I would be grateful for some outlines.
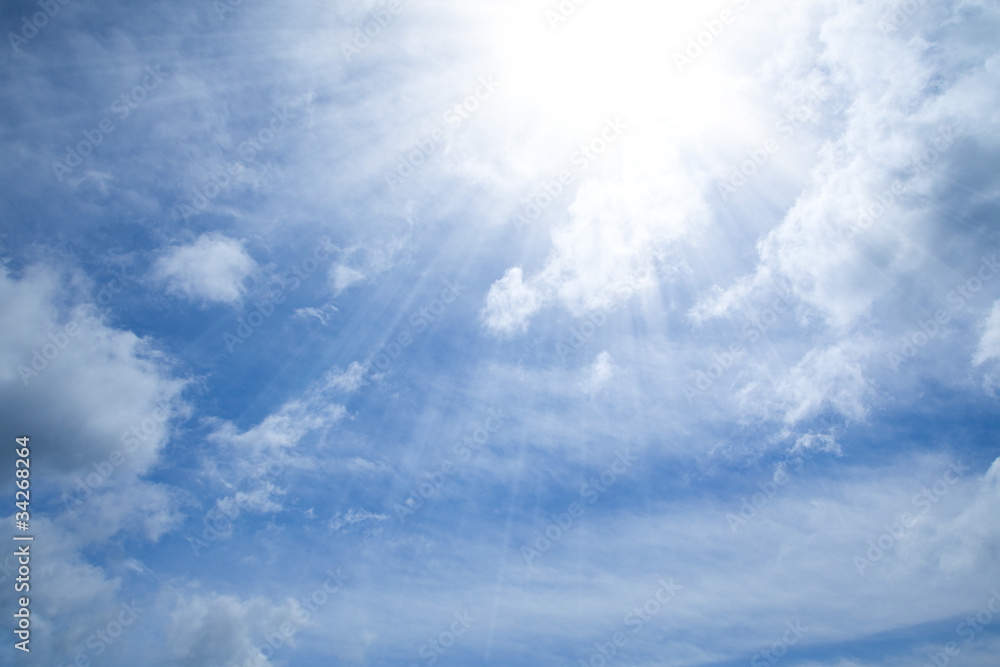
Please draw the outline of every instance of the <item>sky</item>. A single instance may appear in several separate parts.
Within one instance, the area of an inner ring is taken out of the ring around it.
[[[2,665],[182,667],[494,665],[564,667],[995,667],[1000,648],[1000,171],[1000,5],[982,0],[730,0],[687,3],[646,0],[396,0],[355,2],[8,0],[0,11],[4,40],[0,52],[0,403],[4,512],[10,543],[0,551],[0,605],[7,617]],[[20,479],[30,480],[30,504],[14,506]],[[15,550],[31,547],[27,575]]]

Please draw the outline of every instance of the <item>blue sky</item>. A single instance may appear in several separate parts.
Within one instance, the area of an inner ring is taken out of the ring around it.
[[[108,2],[45,0],[4,4],[0,176],[0,401],[7,470],[14,470],[14,438],[31,436],[31,654],[1,646],[4,664],[196,666],[550,665],[888,667],[930,664],[992,667],[1000,650],[1000,451],[997,434],[1000,381],[1000,181],[1000,48],[997,4],[976,0],[895,2],[728,0],[690,5],[639,0],[572,2]],[[16,610],[13,557],[0,556],[4,610]]]

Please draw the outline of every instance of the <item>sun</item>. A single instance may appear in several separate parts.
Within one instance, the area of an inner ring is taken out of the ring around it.
[[[538,3],[517,4],[498,18],[494,33],[496,59],[507,94],[543,123],[583,132],[615,114],[625,116],[633,123],[655,123],[668,125],[683,135],[720,119],[725,113],[728,86],[724,76],[709,58],[687,71],[679,71],[673,55],[691,34],[698,34],[701,20],[711,12],[697,3],[663,2],[652,0],[591,1],[578,6],[569,1],[539,9]]]

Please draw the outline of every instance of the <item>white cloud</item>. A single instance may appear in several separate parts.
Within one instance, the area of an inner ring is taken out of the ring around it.
[[[946,172],[957,169],[954,154],[970,128],[989,128],[981,112],[999,103],[996,87],[985,83],[995,79],[996,60],[988,58],[986,41],[970,38],[967,44],[946,54],[947,66],[935,54],[935,41],[923,38],[903,39],[909,31],[932,32],[947,18],[961,24],[959,6],[940,7],[936,13],[924,8],[909,18],[905,30],[885,35],[876,28],[883,10],[873,5],[837,2],[796,27],[797,31],[817,31],[821,38],[811,41],[797,37],[792,41],[800,51],[792,58],[771,57],[766,68],[788,88],[806,88],[819,71],[825,72],[823,86],[833,91],[832,102],[823,109],[821,121],[837,132],[813,138],[808,130],[799,130],[793,140],[812,139],[818,151],[800,175],[788,174],[788,186],[800,193],[779,224],[758,243],[759,262],[752,272],[739,278],[724,292],[712,290],[691,313],[696,319],[721,314],[735,307],[747,294],[780,280],[787,281],[798,298],[822,315],[832,328],[841,333],[863,324],[875,304],[890,296],[904,279],[920,290],[923,276],[938,274],[939,268],[923,249],[933,244],[945,221],[931,204],[947,184],[963,178]],[[981,66],[957,69],[959,59],[985,60]],[[900,188],[886,196],[897,181]],[[801,65],[815,62],[820,69]],[[880,197],[889,202],[881,210]]]
[[[486,302],[481,314],[487,327],[497,333],[509,335],[526,329],[529,320],[541,307],[543,298],[537,289],[524,283],[522,268],[514,267],[507,270],[504,276],[492,285],[486,298]]]
[[[242,243],[218,234],[204,234],[190,245],[174,247],[168,250],[158,259],[153,268],[154,277],[166,283],[168,292],[182,295],[189,299],[238,305],[246,291],[244,282],[257,268],[257,264],[246,251]]]
[[[801,647],[832,647],[883,632],[934,622],[981,608],[990,597],[982,584],[995,578],[999,568],[990,555],[996,548],[1000,530],[986,513],[1000,508],[994,471],[981,476],[972,470],[952,475],[949,456],[905,455],[888,467],[839,466],[832,478],[816,468],[818,460],[792,471],[734,534],[726,515],[741,512],[741,502],[761,490],[753,476],[766,486],[774,477],[765,465],[738,489],[715,490],[709,500],[697,493],[673,502],[609,507],[601,499],[528,565],[519,546],[535,540],[552,518],[532,515],[485,528],[491,535],[437,532],[432,543],[420,534],[387,542],[382,562],[359,564],[373,574],[364,590],[348,592],[337,609],[325,609],[319,623],[348,634],[368,629],[391,635],[388,643],[410,647],[429,634],[422,620],[465,608],[481,615],[498,602],[506,611],[490,620],[496,652],[527,645],[546,658],[545,638],[559,637],[565,644],[588,647],[611,633],[626,613],[654,595],[660,576],[683,587],[675,599],[658,608],[646,630],[629,639],[632,651],[659,650],[672,657],[665,664],[679,666],[746,659],[780,638],[787,622],[798,617],[810,630]],[[920,520],[892,542],[880,559],[860,574],[855,563],[904,511]],[[484,563],[494,535],[509,535],[512,555],[499,576]],[[416,553],[436,555],[420,583],[393,574]],[[912,499],[924,489],[940,489],[937,502],[916,506]],[[977,532],[966,534],[966,525],[978,522]],[[932,596],[936,605],[918,604]]]
[[[725,290],[717,285],[711,287],[698,301],[689,312],[689,317],[695,324],[699,325],[710,319],[725,316],[746,302],[749,298],[759,287],[758,283],[762,281],[757,277],[761,274],[755,274],[751,276],[743,276],[731,287]]]
[[[281,508],[279,497],[285,495],[286,490],[278,485],[276,479],[268,479],[286,469],[315,470],[321,468],[313,450],[302,446],[322,442],[329,431],[347,415],[346,407],[331,400],[331,383],[321,380],[310,387],[298,398],[289,401],[251,427],[242,429],[232,422],[223,420],[207,420],[213,429],[207,439],[218,447],[203,461],[203,474],[222,486],[226,495],[217,501],[215,511],[239,505],[262,512],[274,512]]]
[[[46,582],[45,586],[32,586],[32,655],[39,654],[40,663],[51,664],[55,661],[43,659],[51,651],[56,652],[67,647],[80,647],[90,633],[97,629],[99,620],[115,602],[115,597],[121,586],[121,579],[88,562],[80,552],[81,542],[78,534],[57,522],[35,512],[31,519],[34,541],[31,546],[33,579]],[[12,567],[3,581],[10,583],[17,571],[17,558],[10,555]],[[12,525],[13,515],[2,518]]]
[[[573,132],[592,108],[560,93],[567,89],[613,105],[605,84],[669,95],[676,104],[644,106],[647,119],[661,112],[674,121],[699,113],[742,159],[789,109],[771,99],[794,99],[797,88],[818,77],[834,94],[811,130],[800,130],[729,208],[714,200],[712,154],[722,140],[651,137],[640,123],[558,201],[512,253],[465,203],[474,200],[499,218],[518,208],[520,197],[538,190],[556,171],[533,158],[562,153],[555,140],[534,146],[532,137],[560,132],[523,106],[527,124],[502,126],[485,108],[450,138],[408,183],[413,196],[373,196],[370,189],[491,63],[449,57],[480,38],[474,29],[440,41],[425,26],[463,24],[474,10],[439,21],[444,6],[402,14],[356,65],[346,67],[330,36],[345,34],[369,19],[366,5],[308,15],[247,3],[229,19],[257,29],[261,51],[286,54],[284,72],[321,72],[307,81],[293,75],[286,87],[315,91],[296,121],[247,171],[270,171],[270,181],[245,198],[245,182],[215,200],[219,209],[279,248],[294,219],[336,226],[337,239],[392,219],[421,235],[413,241],[439,267],[497,266],[481,317],[489,330],[511,336],[543,320],[545,307],[578,315],[638,295],[647,319],[612,323],[602,331],[615,358],[592,338],[576,353],[580,367],[565,371],[532,335],[532,353],[475,366],[481,350],[446,358],[463,364],[458,383],[414,357],[372,401],[358,401],[358,432],[342,438],[324,436],[348,418],[342,395],[366,384],[367,367],[337,368],[295,400],[274,397],[300,371],[294,364],[264,393],[205,396],[206,405],[224,404],[232,420],[209,422],[208,448],[178,442],[180,455],[195,451],[232,484],[203,504],[231,514],[239,506],[264,514],[280,511],[283,498],[316,502],[317,517],[333,517],[331,542],[352,552],[348,528],[382,516],[344,504],[344,515],[308,496],[313,488],[281,489],[277,478],[247,489],[240,476],[271,460],[313,471],[345,472],[344,494],[366,494],[370,489],[398,489],[402,468],[448,458],[467,420],[462,410],[503,397],[516,417],[462,474],[492,476],[475,503],[459,508],[475,531],[394,529],[386,542],[358,561],[366,586],[350,602],[325,608],[316,654],[343,651],[364,640],[358,661],[416,650],[466,600],[501,611],[481,624],[497,656],[590,647],[647,597],[656,575],[675,576],[686,589],[671,608],[634,642],[637,654],[664,655],[667,664],[744,659],[777,636],[791,609],[810,615],[811,642],[835,652],[837,643],[967,612],[981,605],[982,581],[997,578],[997,465],[982,480],[965,479],[863,579],[853,571],[850,558],[931,483],[941,462],[903,462],[866,473],[869,458],[838,460],[783,489],[737,537],[724,524],[755,484],[735,495],[724,484],[705,495],[688,463],[725,438],[763,448],[770,431],[734,427],[725,406],[727,385],[752,419],[771,419],[788,432],[829,411],[854,421],[876,412],[867,405],[896,319],[913,328],[965,272],[950,264],[969,236],[963,230],[983,230],[976,242],[993,240],[988,222],[959,220],[942,203],[987,211],[997,189],[989,179],[989,143],[995,127],[997,61],[987,21],[971,9],[989,3],[923,3],[901,32],[882,35],[875,27],[885,4],[835,0],[793,6],[767,0],[752,3],[687,73],[688,88],[658,76],[669,67],[671,44],[681,47],[716,11],[692,6],[671,23],[670,38],[647,41],[663,57],[629,71],[603,59],[619,37],[630,47],[661,29],[665,21],[632,20],[672,13],[668,6],[585,8],[550,35],[536,2],[501,3],[509,24],[540,23],[546,44],[572,46],[598,66],[580,71],[571,57],[548,62],[526,57],[520,40],[506,45],[533,80],[508,80],[495,100],[506,117],[510,91],[544,81],[544,72],[581,73],[544,90],[546,102],[571,111]],[[167,405],[131,457],[107,482],[117,493],[101,493],[76,515],[62,517],[61,533],[40,523],[39,581],[54,583],[60,595],[39,598],[39,643],[65,641],[70,648],[91,630],[88,605],[109,603],[127,581],[114,571],[89,565],[76,547],[124,531],[153,541],[177,523],[176,495],[206,493],[199,478],[183,490],[140,482],[154,468],[175,424],[182,384],[154,344],[85,309],[66,306],[57,281],[28,271],[24,280],[0,279],[0,396],[4,423],[33,429],[40,442],[53,444],[41,470],[57,470],[65,489],[111,453],[123,434]],[[268,542],[258,564],[274,563],[256,582],[224,575],[228,593],[186,592],[144,619],[149,626],[127,641],[161,636],[165,609],[176,612],[161,653],[162,664],[226,664],[251,654],[282,605],[239,588],[273,581],[301,537],[286,525],[281,539]],[[164,117],[153,104],[128,121],[156,118],[172,137],[189,125],[196,141],[164,144],[149,157],[168,166],[178,193],[204,181],[220,147],[233,147],[271,111],[219,84],[219,70],[183,73]],[[676,484],[640,476],[615,487],[529,573],[518,567],[516,532],[527,538],[562,507],[547,507],[550,489],[601,457],[613,442],[647,442],[653,455],[681,461]],[[237,304],[245,297],[244,281],[257,268],[240,243],[210,235],[168,252],[155,265],[167,289],[188,299]],[[792,285],[800,331],[787,316],[690,407],[677,390],[739,322],[709,322],[742,314],[761,294],[778,283]],[[956,119],[983,180],[958,179],[944,156],[929,173],[913,179],[907,198],[851,246],[842,234],[942,121]],[[964,316],[921,351],[921,361],[952,348],[964,379],[970,357],[978,367],[1000,355],[998,302],[970,345]],[[325,286],[350,298],[364,280],[373,283],[395,258],[340,256]],[[74,321],[81,332],[25,388],[14,368]],[[112,169],[109,141],[91,159],[117,177],[82,184],[94,209],[105,192],[128,193],[129,170]],[[516,481],[536,510],[535,526],[523,521],[512,500],[495,523],[488,504]],[[815,432],[792,438],[792,452],[841,453],[839,432]],[[379,321],[342,332],[318,356],[347,353],[343,344],[366,345]],[[748,65],[734,86],[707,75],[715,62],[740,54]],[[376,79],[348,76],[357,88],[346,104],[327,94],[346,73],[381,72]],[[408,62],[408,80],[401,88],[381,59],[423,53]],[[160,212],[160,195],[113,197],[131,208]],[[734,102],[707,108],[689,97],[694,87]],[[196,246],[228,243],[229,269],[213,249],[201,263]],[[694,336],[676,315],[703,294],[690,318],[703,326]],[[429,503],[425,516],[455,519],[447,502]],[[824,661],[825,667],[895,663],[857,658]],[[575,24],[611,38],[601,43],[576,39]],[[297,316],[328,322],[325,308],[300,308]],[[515,557],[496,567],[496,544],[508,543]],[[460,63],[447,80],[425,62]],[[742,95],[767,99],[759,114],[737,100]],[[419,283],[402,262],[393,285]],[[668,271],[695,268],[686,279],[667,284]],[[889,442],[879,447],[918,450],[922,443]],[[385,116],[400,130],[370,132]],[[371,295],[383,313],[392,289]],[[214,557],[194,569],[206,582]],[[422,577],[406,576],[413,562],[426,566]],[[939,186],[963,191],[956,197],[937,197]],[[580,400],[580,384],[602,400]],[[496,197],[498,181],[517,195]],[[449,351],[451,330],[434,351]],[[99,556],[121,552],[115,540]]]
[[[996,301],[993,305],[992,309],[983,323],[982,327],[983,333],[973,359],[973,365],[979,366],[993,359],[1000,358],[1000,301]]]
[[[0,420],[11,435],[31,435],[33,476],[53,492],[48,511],[31,513],[38,578],[47,583],[32,592],[33,629],[40,659],[47,663],[62,662],[63,655],[76,656],[92,633],[107,626],[122,611],[117,598],[125,578],[135,575],[134,561],[121,571],[93,564],[83,550],[94,544],[114,544],[116,538],[155,542],[181,522],[177,498],[166,485],[148,482],[143,477],[159,462],[175,421],[189,410],[180,400],[187,381],[177,378],[171,362],[152,341],[109,325],[85,295],[93,286],[81,274],[66,278],[46,265],[30,265],[17,280],[0,267],[0,318],[6,323],[0,332]],[[116,656],[125,643],[119,642],[105,655]]]
[[[271,482],[263,481],[247,492],[237,491],[231,496],[219,499],[213,511],[213,518],[220,518],[220,525],[226,525],[222,517],[229,517],[238,516],[242,509],[247,509],[260,513],[275,513],[281,511],[284,507],[275,499],[279,496],[284,495],[284,492]]]
[[[390,466],[383,462],[370,460],[359,456],[355,456],[348,459],[336,462],[335,469],[344,470],[356,475],[373,475],[390,476],[394,474],[395,470]]]
[[[335,424],[347,413],[343,405],[306,400],[292,400],[251,428],[242,431],[230,422],[220,423],[210,436],[210,440],[233,446],[238,454],[243,456],[278,455],[284,451],[295,447],[309,433]]]
[[[400,254],[407,252],[410,246],[409,233],[395,235],[387,239],[379,237],[369,240],[362,240],[340,251],[340,260],[332,264],[328,271],[328,282],[334,296],[338,296],[353,286],[364,281],[371,281],[394,267]]]
[[[582,387],[586,393],[593,395],[600,391],[611,379],[618,369],[614,364],[611,356],[607,351],[603,351],[596,356],[594,361],[589,370],[588,376],[582,383]]]
[[[705,226],[709,212],[699,193],[705,185],[703,173],[691,173],[670,138],[658,128],[648,128],[647,143],[639,142],[622,149],[625,165],[582,182],[568,211],[570,219],[551,227],[551,249],[542,269],[525,279],[521,267],[512,267],[489,291],[484,312],[487,325],[498,333],[512,334],[526,331],[531,318],[544,306],[555,301],[577,316],[612,306],[655,284],[658,279],[683,270],[685,263],[678,253],[680,242]]]
[[[368,371],[367,366],[355,361],[351,363],[345,371],[341,372],[336,368],[327,373],[325,379],[328,387],[334,388],[345,393],[352,393],[356,391],[364,384],[366,375]]]
[[[366,276],[361,272],[347,266],[340,264],[335,264],[330,269],[329,273],[332,286],[335,295],[338,295],[354,284],[365,280]]]
[[[840,456],[842,453],[842,449],[833,433],[814,433],[810,432],[799,436],[796,440],[795,445],[790,449],[789,454],[794,455],[812,452],[819,452],[830,453]]]
[[[301,625],[295,621],[302,613],[292,599],[279,604],[259,596],[244,600],[229,594],[196,594],[177,595],[168,630],[168,644],[173,659],[179,664],[202,665],[217,665],[221,667],[241,667],[249,663],[264,665],[273,664],[267,656],[274,653],[265,636],[277,633],[284,643],[295,646],[295,637]],[[282,633],[282,626],[291,628],[291,633]],[[261,652],[262,647],[268,648],[266,653]]]
[[[65,285],[58,273],[40,264],[28,268],[21,279],[15,281],[0,267],[0,316],[6,324],[0,332],[0,403],[3,422],[48,444],[36,453],[45,470],[59,474],[68,489],[77,475],[85,476],[117,451],[123,456],[102,488],[130,481],[151,468],[169,435],[170,422],[184,407],[179,399],[186,382],[176,377],[170,361],[150,339],[139,338],[132,332],[111,327],[90,303],[60,294]]]
[[[323,326],[327,326],[333,313],[338,312],[337,308],[329,303],[320,308],[310,307],[296,309],[294,315],[302,319],[316,318]]]
[[[765,367],[751,367],[748,378],[737,392],[737,398],[744,416],[755,418],[770,418],[775,415],[788,427],[819,415],[826,410],[831,410],[854,422],[863,422],[868,412],[868,404],[873,392],[872,384],[865,374],[865,364],[870,355],[868,345],[863,341],[845,339],[831,345],[813,347],[791,368],[776,371]],[[811,446],[820,441],[810,441]]]
[[[357,508],[348,510],[345,515],[338,511],[330,520],[328,524],[331,530],[335,532],[346,526],[352,526],[360,523],[373,522],[371,521],[379,522],[388,520],[388,516],[384,514],[376,514],[360,508]]]
[[[112,481],[106,482],[110,488],[97,487],[93,496],[85,499],[64,517],[73,527],[80,526],[79,532],[83,541],[99,543],[121,532],[131,535],[143,537],[152,542],[157,542],[166,534],[180,525],[183,519],[178,500],[170,486],[145,482]],[[78,486],[71,490],[76,498],[81,495]],[[93,468],[82,476],[83,480],[89,478]]]

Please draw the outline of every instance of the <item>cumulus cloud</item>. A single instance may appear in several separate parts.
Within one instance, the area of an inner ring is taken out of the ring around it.
[[[821,64],[826,86],[836,92],[832,101],[818,112],[823,120],[843,109],[837,132],[817,138],[817,161],[807,176],[794,183],[802,192],[780,221],[758,244],[759,262],[750,274],[739,277],[726,289],[708,291],[692,313],[696,318],[722,314],[735,306],[752,291],[767,287],[776,280],[787,281],[794,293],[840,333],[859,325],[905,278],[921,289],[920,275],[936,274],[937,268],[920,249],[942,232],[943,219],[929,204],[942,195],[949,182],[966,180],[956,159],[968,128],[982,129],[981,110],[997,103],[996,88],[985,83],[995,79],[996,64],[984,42],[972,39],[948,58],[980,61],[981,65],[941,74],[942,63],[929,55],[936,48],[934,40],[901,38],[902,32],[884,33],[877,27],[883,13],[876,7],[862,4],[832,3],[835,12],[821,18],[821,39],[812,44],[794,41],[802,51],[795,60],[772,58],[767,67],[783,73],[784,85],[807,88],[818,71],[801,69],[802,57]],[[962,4],[940,5],[941,20],[961,22]],[[929,13],[906,17],[905,31],[928,29]]]
[[[234,305],[240,303],[246,291],[245,281],[257,268],[257,264],[246,251],[242,242],[217,234],[203,234],[191,244],[173,247],[165,251],[153,266],[153,274],[156,279],[165,283],[168,292],[181,295],[189,299]]]
[[[509,335],[526,329],[530,318],[541,308],[543,296],[535,287],[524,283],[522,268],[514,267],[507,270],[503,277],[494,283],[487,294],[485,306],[482,311],[482,317],[486,326],[493,331],[499,334]]]
[[[79,274],[69,276],[44,264],[32,264],[16,277],[0,267],[0,318],[6,323],[0,332],[0,418],[6,439],[30,435],[33,482],[49,489],[47,508],[34,504],[30,523],[34,534],[32,572],[33,650],[47,664],[75,659],[93,633],[104,628],[122,612],[121,588],[136,572],[93,563],[84,550],[96,544],[105,546],[124,536],[138,543],[155,543],[182,521],[178,500],[167,485],[151,482],[145,476],[159,463],[175,422],[190,411],[181,396],[187,384],[155,341],[112,325],[87,296],[93,285]],[[123,647],[119,643],[105,655],[119,656]],[[7,452],[2,459],[14,469]]]
[[[616,173],[583,182],[569,208],[569,221],[552,226],[551,250],[542,269],[526,279],[521,267],[512,267],[490,288],[483,313],[487,326],[496,332],[510,335],[526,331],[531,319],[548,303],[558,303],[577,316],[603,308],[608,308],[655,284],[658,278],[666,277],[683,270],[684,261],[678,254],[681,241],[689,238],[707,222],[707,206],[697,193],[704,184],[702,175],[689,176],[677,151],[668,147],[669,140],[654,131],[650,144],[630,149],[625,159],[638,176],[627,178]]]
[[[234,594],[177,594],[170,618],[168,643],[172,657],[179,664],[202,665],[217,665],[221,667],[240,667],[248,663],[269,665],[274,651],[265,636],[276,633],[293,648],[296,644],[295,637],[302,625],[294,620],[301,617],[302,610],[292,599],[279,603],[259,596],[244,600]],[[290,628],[291,632],[283,632],[283,628]]]
[[[93,464],[108,460],[113,451],[120,451],[125,460],[117,464],[110,484],[146,472],[155,461],[169,434],[170,422],[184,407],[180,398],[186,382],[177,376],[171,362],[152,340],[109,325],[99,311],[82,296],[75,302],[66,303],[62,276],[44,265],[33,265],[17,280],[0,267],[0,315],[7,324],[0,333],[0,393],[4,423],[18,432],[26,432],[48,444],[37,452],[45,470],[60,474],[68,486],[75,474],[85,474]]]
[[[120,611],[116,598],[119,594],[124,578],[91,563],[81,552],[81,548],[88,540],[60,522],[36,513],[32,518],[32,535],[36,538],[31,547],[32,655],[43,664],[62,662],[54,656],[68,654],[75,657],[88,637],[114,617],[114,611]],[[9,585],[16,575],[18,564],[12,548],[10,556],[0,557],[0,562],[3,566],[0,581]],[[11,515],[2,519],[12,524],[15,516]]]

